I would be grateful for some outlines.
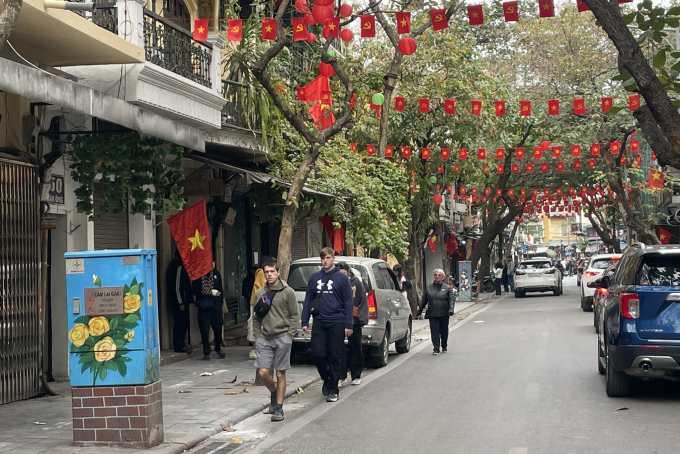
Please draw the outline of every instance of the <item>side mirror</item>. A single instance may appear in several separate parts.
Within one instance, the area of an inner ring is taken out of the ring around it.
[[[590,282],[587,285],[588,288],[602,288],[601,281],[599,278],[598,280]]]
[[[611,277],[609,276],[603,276],[601,279],[599,284],[601,288],[605,288],[606,289],[610,286],[611,282]]]
[[[413,288],[412,283],[411,281],[404,281],[402,285],[402,291],[407,291],[412,289]]]

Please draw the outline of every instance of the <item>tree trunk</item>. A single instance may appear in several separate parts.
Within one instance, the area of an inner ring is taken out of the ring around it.
[[[513,254],[513,245],[516,234],[518,230],[519,224],[519,222],[515,222],[515,224],[512,230],[504,253],[504,257],[512,256]]]
[[[17,22],[18,22],[22,6],[22,0],[4,0],[3,5],[2,12],[0,12],[0,50],[2,50],[7,40],[16,26]]]

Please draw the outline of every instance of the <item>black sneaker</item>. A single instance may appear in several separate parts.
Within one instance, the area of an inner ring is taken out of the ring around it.
[[[225,358],[226,355],[222,349],[218,349],[217,351],[216,349],[216,352],[220,358]]]
[[[277,395],[276,397],[277,392],[275,391],[273,392],[271,392],[269,409],[269,413],[273,415],[275,410],[275,408],[277,405]]]
[[[443,348],[442,351],[442,353],[446,353],[447,352],[447,348]]]
[[[439,355],[440,351],[439,353],[439,350],[435,350],[434,352],[433,350],[433,355],[435,356]]]
[[[206,361],[209,361],[210,359],[210,354],[204,354],[203,358],[202,359]]]
[[[322,388],[322,396],[328,396],[329,394],[329,387],[327,383],[328,382],[324,382]]]
[[[283,421],[284,419],[284,413],[282,407],[282,405],[276,405],[273,410],[271,414],[271,421],[276,421],[274,422]]]
[[[339,397],[337,393],[331,393],[333,394],[328,394],[328,396],[326,398],[326,402],[337,402]]]

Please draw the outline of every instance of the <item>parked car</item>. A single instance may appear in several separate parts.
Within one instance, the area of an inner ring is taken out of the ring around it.
[[[680,377],[680,245],[652,245],[634,244],[626,249],[612,277],[603,277],[599,285],[607,290],[606,296],[599,302],[602,307],[599,323],[598,346],[598,371],[606,376],[606,392],[609,397],[628,396],[634,376],[643,379],[664,378],[677,381]]]
[[[586,312],[593,310],[593,294],[595,293],[595,289],[588,286],[589,283],[596,279],[609,264],[613,261],[618,261],[620,257],[620,254],[598,254],[592,256],[581,278],[581,295],[580,302],[582,310]]]
[[[583,273],[588,264],[588,259],[586,258],[579,258],[576,262],[575,266],[576,270],[577,280],[577,286],[580,286]]]
[[[594,289],[593,300],[593,321],[596,333],[599,333],[599,322],[601,309],[602,305],[599,303],[607,293],[607,289],[602,287],[600,284],[603,278],[606,277],[611,278],[618,264],[618,260],[616,261],[612,261],[597,279],[588,283],[588,287],[592,288]]]
[[[548,258],[533,258],[520,262],[515,271],[515,297],[518,298],[524,297],[527,292],[541,292],[552,291],[555,296],[562,295],[562,282],[563,276],[562,267],[555,264]]]
[[[411,347],[412,319],[411,308],[401,289],[396,276],[384,260],[350,256],[336,259],[346,262],[357,276],[361,278],[367,294],[369,310],[369,322],[362,330],[362,342],[365,351],[371,358],[375,367],[382,367],[387,364],[390,344],[394,342],[398,353],[407,353]],[[311,275],[322,268],[319,257],[296,260],[292,262],[287,283],[295,291],[301,313],[308,281]],[[299,328],[293,342],[294,351],[307,350],[312,335],[306,333]],[[314,321],[310,318],[309,327],[311,331]]]

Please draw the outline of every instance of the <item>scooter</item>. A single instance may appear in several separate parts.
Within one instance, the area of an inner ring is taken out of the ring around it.
[[[489,293],[493,292],[495,291],[495,287],[494,282],[490,275],[485,275],[482,281],[482,287],[484,292]],[[473,282],[477,283],[479,279],[478,276],[478,270],[475,270],[474,274],[473,275]],[[475,287],[476,289],[476,284]]]

